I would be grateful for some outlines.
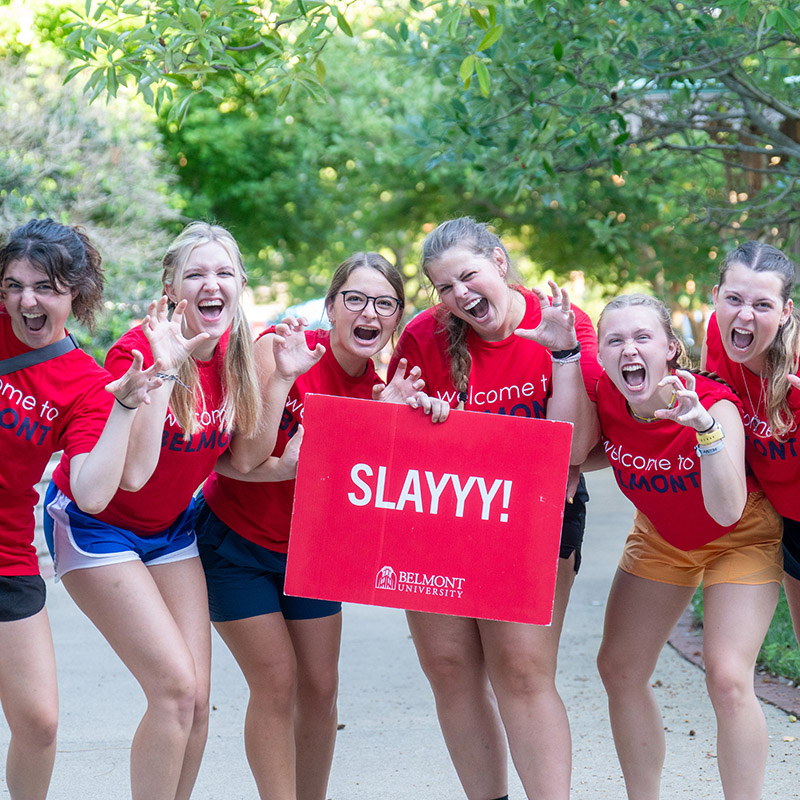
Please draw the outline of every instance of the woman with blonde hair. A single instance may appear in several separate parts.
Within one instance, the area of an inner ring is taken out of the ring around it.
[[[717,759],[725,800],[761,800],[768,743],[765,717],[753,690],[754,663],[776,605],[781,578],[779,517],[761,491],[745,478],[744,437],[739,401],[730,387],[709,376],[678,370],[682,347],[671,327],[669,310],[655,298],[642,295],[620,296],[607,305],[598,323],[599,355],[604,370],[595,391],[603,445],[619,486],[637,510],[609,595],[598,665],[608,696],[612,731],[630,800],[651,800],[658,797],[665,754],[664,726],[650,680],[660,652],[698,586],[703,585],[706,681],[717,721]]]
[[[265,424],[262,436],[250,441],[237,436],[230,454],[230,465],[247,475],[213,474],[205,484],[197,525],[200,549],[208,585],[211,620],[241,667],[250,691],[244,729],[246,754],[260,795],[265,800],[325,800],[337,729],[338,662],[342,621],[341,603],[286,595],[283,590],[295,489],[294,475],[306,395],[312,391],[333,396],[417,403],[436,420],[447,417],[447,410],[417,391],[422,387],[416,371],[406,376],[404,366],[386,388],[371,360],[389,343],[402,318],[405,298],[402,274],[377,252],[360,252],[343,261],[335,272],[324,301],[332,330],[303,330],[302,321],[290,319],[275,329],[268,329],[255,343],[266,399],[265,416],[277,415],[277,442],[271,424]],[[252,483],[266,474],[271,482]]]
[[[800,418],[800,379],[797,374],[800,357],[800,319],[791,298],[796,279],[796,267],[783,252],[771,245],[756,241],[747,241],[729,252],[721,264],[718,282],[713,292],[715,310],[710,319],[703,348],[702,365],[723,377],[736,391],[744,407],[746,460],[771,503],[783,518],[783,541],[784,587],[796,636],[800,641],[800,494],[797,489],[800,478],[800,449],[795,442]]]
[[[91,517],[78,509],[69,487],[69,463],[62,459],[46,497],[47,527],[54,554],[56,574],[81,609],[92,620],[140,684],[148,706],[134,737],[131,750],[131,784],[133,800],[180,800],[191,795],[207,738],[210,659],[210,629],[205,581],[195,540],[193,494],[228,446],[234,429],[244,437],[257,433],[261,406],[250,333],[240,302],[246,278],[240,252],[231,234],[219,226],[195,221],[176,238],[163,258],[163,298],[152,306],[142,328],[129,331],[110,349],[105,365],[112,374],[121,374],[130,364],[135,349],[143,352],[146,365],[158,361],[162,385],[151,393],[152,402],[137,410],[129,457],[138,467],[127,471],[122,487],[104,511]]]

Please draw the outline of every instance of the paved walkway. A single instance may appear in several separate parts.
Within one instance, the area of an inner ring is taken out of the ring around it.
[[[419,798],[458,800],[463,797],[439,732],[430,691],[418,665],[402,612],[354,605],[345,607],[340,700],[340,730],[328,796],[333,800],[409,800]],[[61,696],[61,728],[50,800],[114,800],[128,796],[128,747],[143,706],[142,693],[90,623],[80,614],[62,587],[49,582],[48,602],[57,650]],[[604,693],[593,662],[600,642],[606,595],[631,517],[631,510],[607,472],[590,476],[591,501],[583,567],[575,585],[566,620],[560,659],[559,685],[568,707],[573,733],[574,768],[572,797],[576,800],[624,800],[625,794],[610,734]],[[715,721],[705,690],[703,672],[666,647],[654,676],[667,734],[668,757],[663,784],[662,800],[722,798],[715,756]],[[258,800],[242,747],[241,731],[247,692],[238,667],[215,635],[210,736],[194,799],[199,800]],[[800,784],[800,740],[800,723],[791,724],[786,713],[765,705],[770,735],[768,777],[764,798],[797,797]],[[525,798],[512,766],[510,787],[512,800]],[[4,753],[9,734],[0,720],[0,749]],[[1,786],[0,798],[8,795]]]

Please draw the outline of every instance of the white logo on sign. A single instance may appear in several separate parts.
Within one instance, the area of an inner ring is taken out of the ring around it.
[[[378,571],[376,576],[375,587],[381,589],[456,598],[462,598],[465,583],[463,578],[404,571],[400,571],[399,576],[391,566],[385,566]]]
[[[396,590],[397,586],[397,577],[395,571],[389,566],[385,566],[377,572],[375,587],[381,589]]]

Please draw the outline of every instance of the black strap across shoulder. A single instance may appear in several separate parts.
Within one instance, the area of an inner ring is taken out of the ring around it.
[[[0,361],[0,376],[32,366],[59,356],[79,347],[78,343],[72,334],[68,333],[63,339],[40,348],[9,358]]]

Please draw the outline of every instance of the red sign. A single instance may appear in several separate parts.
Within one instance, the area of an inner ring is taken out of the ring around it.
[[[540,624],[551,621],[571,438],[571,425],[561,422],[453,410],[445,423],[434,425],[422,412],[402,405],[319,395],[307,395],[304,414],[305,434],[299,461],[285,589],[295,595],[471,617]]]

